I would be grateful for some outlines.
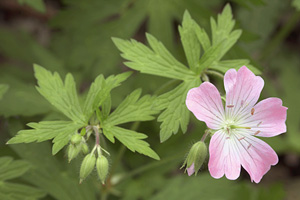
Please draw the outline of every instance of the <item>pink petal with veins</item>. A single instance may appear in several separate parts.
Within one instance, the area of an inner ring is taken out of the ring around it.
[[[225,132],[223,130],[219,130],[221,131],[218,131],[212,136],[209,147],[210,158],[209,161],[208,166],[211,176],[215,178],[220,178],[225,174],[226,177],[231,180],[234,180],[238,178],[240,174],[241,166],[240,158],[236,148],[235,147],[234,140],[227,136]]]
[[[226,104],[225,111],[229,117],[234,118],[243,113],[250,111],[257,101],[264,85],[264,82],[262,78],[253,74],[247,67],[243,66],[238,71],[235,76],[234,70],[228,70],[225,75],[226,79],[225,79],[224,83],[226,90]]]
[[[216,129],[220,128],[222,121],[224,121],[224,110],[220,94],[217,89],[214,85],[208,82],[203,82],[199,87],[189,90],[186,100],[186,104],[189,110],[195,115],[198,120],[203,121],[205,122],[208,127],[212,129]]]
[[[287,107],[282,106],[282,101],[278,98],[268,98],[261,101],[254,106],[253,116],[250,112],[242,118],[239,121],[240,126],[250,127],[251,129],[247,131],[252,135],[260,136],[265,137],[272,137],[280,134],[286,132],[286,125],[285,123],[287,115]]]
[[[254,181],[255,183],[259,183],[262,178],[270,169],[272,165],[276,165],[278,162],[278,157],[276,153],[268,144],[261,140],[257,138],[244,133],[245,132],[241,132],[240,135],[246,138],[237,142],[236,142],[239,154],[240,154],[241,163],[243,167],[249,174],[251,178],[251,181]]]

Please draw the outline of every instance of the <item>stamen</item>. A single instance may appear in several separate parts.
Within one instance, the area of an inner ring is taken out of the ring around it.
[[[244,139],[246,137],[242,137],[242,138],[237,139],[240,141]]]
[[[257,128],[260,124],[261,126],[262,121],[260,121],[257,125]]]
[[[233,129],[239,128],[244,129],[251,129],[251,127],[244,127],[232,125],[229,127]]]
[[[255,111],[255,109],[253,107],[251,110],[251,115],[253,115]]]
[[[230,134],[230,129],[228,127],[227,130],[228,134]]]
[[[253,145],[251,144],[249,144],[247,148],[248,149]]]
[[[226,137],[226,139],[230,139],[230,137]]]
[[[241,101],[241,106],[243,106],[244,102],[244,100]]]
[[[258,135],[260,133],[259,129],[257,132],[255,132],[254,136]]]
[[[235,106],[233,105],[227,105],[228,108],[233,108]]]

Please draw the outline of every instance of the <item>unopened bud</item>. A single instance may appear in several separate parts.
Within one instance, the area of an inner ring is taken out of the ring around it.
[[[82,138],[82,136],[81,135],[76,133],[77,134],[74,134],[71,138],[71,143],[74,144],[79,144],[81,142]]]
[[[82,145],[81,149],[84,154],[87,154],[89,151],[88,145],[86,143],[82,143]]]
[[[82,162],[80,170],[80,183],[92,172],[95,166],[96,160],[95,154],[93,153],[89,153],[91,154],[86,155]]]
[[[106,178],[108,174],[108,171],[109,165],[108,161],[106,157],[102,155],[100,155],[97,159],[96,166],[98,175],[103,185],[105,182]]]
[[[188,171],[188,175],[191,176],[194,172],[196,176],[197,174],[197,173],[201,167],[205,160],[207,155],[207,148],[204,142],[200,141],[199,141],[192,146],[182,167],[186,166],[186,170]]]
[[[77,157],[77,156],[79,153],[81,149],[80,146],[71,144],[68,146],[68,161],[71,162],[71,160],[72,160]]]

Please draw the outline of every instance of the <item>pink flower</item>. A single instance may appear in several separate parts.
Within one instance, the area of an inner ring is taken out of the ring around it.
[[[238,71],[231,69],[227,71],[224,77],[224,82],[226,94],[226,102],[225,111],[220,94],[215,86],[208,82],[202,83],[199,87],[191,89],[187,95],[186,104],[188,108],[196,117],[199,121],[204,121],[209,128],[215,131],[211,139],[209,147],[209,152],[210,156],[208,166],[211,176],[215,178],[220,178],[225,175],[228,179],[234,180],[238,178],[240,174],[241,166],[249,173],[251,180],[257,183],[262,179],[263,175],[267,173],[271,166],[278,164],[278,157],[274,150],[266,143],[255,136],[268,137],[272,137],[280,134],[286,132],[286,124],[285,126],[287,108],[283,106],[280,98],[268,98],[257,103],[260,94],[265,83],[262,78],[253,74],[247,67],[243,66]]]

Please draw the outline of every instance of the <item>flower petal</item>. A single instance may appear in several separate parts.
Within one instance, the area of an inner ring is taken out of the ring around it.
[[[278,157],[274,150],[266,143],[259,139],[243,132],[243,130],[239,130],[232,134],[236,137],[234,141],[235,141],[240,157],[241,163],[243,167],[249,174],[252,182],[259,183],[262,178],[270,169],[272,165],[276,165],[278,162]]]
[[[194,169],[194,163],[189,167],[187,168],[188,176],[190,176],[195,172]]]
[[[258,99],[264,85],[264,82],[262,78],[253,74],[246,66],[242,66],[238,71],[236,75],[236,80],[234,83],[234,71],[229,71],[226,77],[225,85],[226,91],[226,114],[228,118],[235,119],[240,115],[246,112],[250,112],[251,108],[254,106]]]
[[[280,134],[286,132],[286,125],[285,123],[287,115],[287,107],[282,106],[282,101],[278,98],[268,98],[261,101],[253,107],[253,112],[246,113],[238,122],[239,126],[246,127],[250,127],[251,129],[247,131],[252,135],[260,136],[265,137],[272,137]]]
[[[240,158],[237,150],[235,144],[234,139],[228,136],[229,135],[222,130],[220,130],[215,133],[212,137],[210,142],[209,149],[210,156],[208,165],[211,176],[215,178],[219,178],[223,176],[225,174],[226,177],[231,180],[234,180],[238,178],[240,174],[241,166]]]
[[[225,91],[228,92],[230,91],[235,84],[236,82],[237,71],[234,69],[230,69],[225,73],[224,78],[224,83]]]
[[[189,110],[195,115],[198,120],[203,121],[204,121],[209,128],[214,129],[219,129],[221,126],[221,124],[224,120],[224,110],[220,94],[217,89],[214,85],[208,82],[203,82],[199,87],[189,90],[186,100],[186,104]]]

